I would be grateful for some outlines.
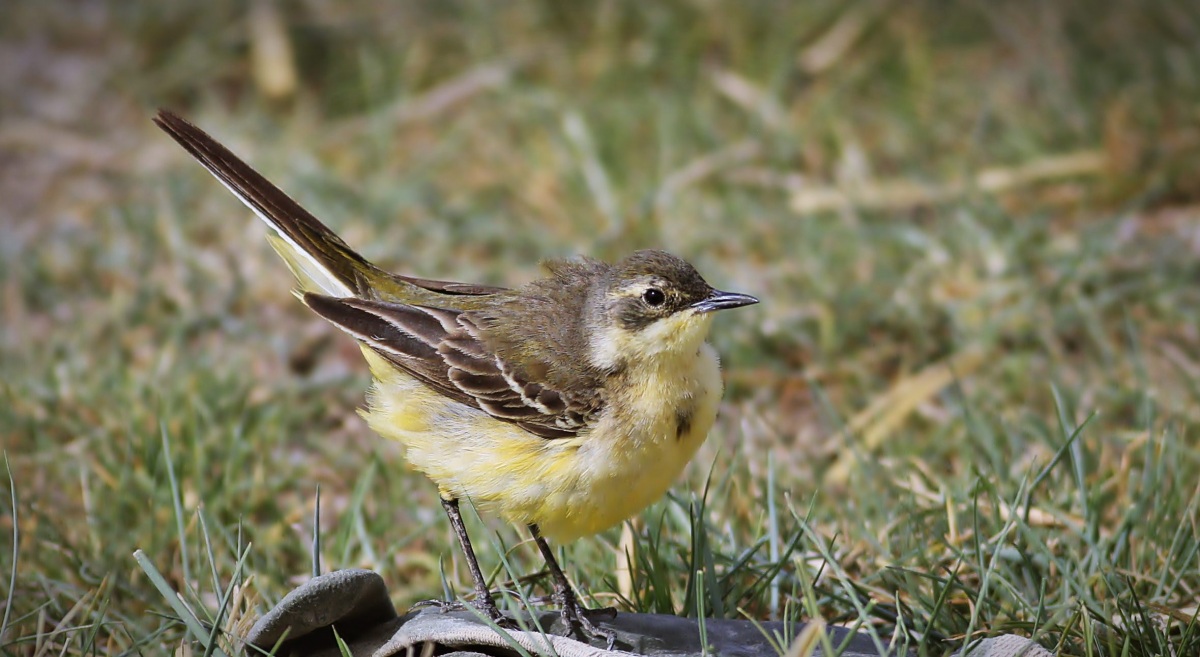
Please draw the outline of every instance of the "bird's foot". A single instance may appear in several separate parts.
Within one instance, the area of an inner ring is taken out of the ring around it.
[[[610,629],[597,627],[592,621],[592,617],[598,620],[610,620],[616,617],[617,613],[616,608],[608,607],[590,609],[579,603],[573,591],[568,590],[556,592],[550,599],[560,605],[560,614],[563,623],[568,632],[574,634],[586,642],[593,638],[605,639],[606,643],[606,650],[612,650],[616,640],[616,633]]]
[[[431,607],[435,608],[444,613],[462,611],[466,610],[466,605],[462,601],[454,600],[426,599],[414,603],[410,606],[410,610],[414,610]]]
[[[441,613],[468,611],[468,604],[490,620],[498,625],[507,629],[513,629],[517,626],[513,620],[503,615],[490,597],[481,597],[469,603],[457,600],[447,601],[448,600],[431,599],[419,601],[413,604],[410,609],[419,609],[429,607],[437,608]]]

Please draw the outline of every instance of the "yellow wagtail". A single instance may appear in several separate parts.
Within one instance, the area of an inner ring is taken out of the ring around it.
[[[592,625],[543,536],[560,542],[603,531],[638,512],[664,494],[703,441],[715,419],[723,387],[716,352],[705,342],[714,311],[757,303],[755,297],[715,290],[684,260],[658,250],[638,251],[613,266],[590,258],[546,262],[549,276],[515,289],[432,280],[387,273],[367,261],[311,214],[203,131],[168,111],[160,111],[154,121],[276,232],[268,239],[299,281],[298,295],[312,310],[358,340],[374,378],[364,416],[376,433],[404,444],[408,461],[436,483],[474,580],[477,607],[496,621],[502,619],[480,570],[459,513],[458,499],[468,498],[477,508],[528,526],[550,570],[565,626],[613,638]]]

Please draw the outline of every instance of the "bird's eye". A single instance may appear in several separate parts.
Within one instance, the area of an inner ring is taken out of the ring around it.
[[[643,299],[649,306],[661,306],[665,301],[665,295],[662,290],[654,287],[650,287],[643,294]]]

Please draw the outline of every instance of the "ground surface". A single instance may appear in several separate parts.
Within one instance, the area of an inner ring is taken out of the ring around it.
[[[64,655],[174,650],[187,630],[132,553],[138,548],[197,614],[235,632],[310,572],[316,487],[320,486],[322,568],[367,567],[383,574],[398,605],[471,588],[432,488],[354,414],[367,381],[356,347],[299,306],[258,222],[148,121],[157,106],[174,108],[217,135],[379,263],[409,273],[514,285],[531,278],[541,257],[581,253],[610,258],[650,245],[689,257],[715,285],[761,296],[763,304],[718,319],[713,337],[726,365],[728,391],[719,423],[676,492],[624,527],[561,549],[571,575],[599,603],[643,611],[753,619],[820,618],[937,655],[981,635],[1016,631],[1068,655],[1179,655],[1200,653],[1196,613],[1200,587],[1200,332],[1200,13],[1187,2],[866,2],[484,3],[289,3],[285,13],[233,3],[17,3],[0,23],[0,434],[14,488],[0,485],[0,652]],[[506,589],[543,591],[536,551],[517,530],[471,517],[484,565]]]

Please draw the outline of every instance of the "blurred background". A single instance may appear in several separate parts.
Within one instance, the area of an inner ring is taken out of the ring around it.
[[[316,489],[319,484],[324,568],[370,567],[384,575],[398,605],[471,589],[430,483],[406,468],[399,449],[374,437],[355,413],[369,379],[355,345],[311,315],[288,293],[292,281],[253,216],[149,121],[157,107],[173,109],[213,134],[384,268],[437,278],[517,285],[537,275],[539,259],[580,253],[610,259],[650,246],[689,258],[714,286],[756,294],[764,303],[719,319],[712,335],[725,364],[727,396],[718,425],[675,494],[626,526],[564,548],[570,573],[599,603],[643,611],[852,623],[936,653],[982,633],[1017,630],[1067,654],[1184,654],[1196,641],[1200,392],[1200,7],[1185,2],[686,1],[660,2],[92,2],[12,3],[0,28],[0,432],[12,484],[0,498],[0,545],[6,643],[20,654],[174,649],[184,631],[131,553],[140,548],[199,613],[215,614],[231,581],[239,583],[222,625],[234,631],[308,575]],[[511,527],[472,519],[496,581],[541,590],[536,551]]]

